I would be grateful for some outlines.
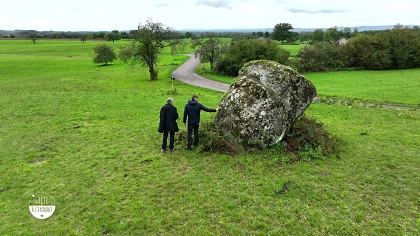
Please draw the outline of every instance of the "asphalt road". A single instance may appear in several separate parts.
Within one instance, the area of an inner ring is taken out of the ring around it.
[[[195,70],[199,63],[200,63],[198,58],[195,58],[194,54],[185,54],[191,58],[172,73],[172,77],[178,80],[188,84],[196,86],[210,89],[222,92],[226,92],[229,88],[230,85],[207,79],[200,76],[195,73]]]

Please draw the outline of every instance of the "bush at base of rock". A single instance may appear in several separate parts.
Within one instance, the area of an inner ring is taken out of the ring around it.
[[[311,118],[304,116],[302,116],[289,130],[283,140],[275,146],[261,151],[259,152],[266,152],[272,155],[283,154],[288,157],[288,162],[295,162],[305,160],[323,159],[329,156],[334,156],[339,157],[340,149],[344,143],[337,137],[329,133],[323,124]],[[200,140],[200,150],[204,152],[215,152],[232,155],[241,153],[245,153],[253,148],[243,148],[240,144],[240,142],[235,142],[229,141],[220,135],[219,131],[213,122],[207,122],[202,124]]]
[[[321,159],[326,156],[333,155],[338,155],[340,150],[339,150],[343,143],[339,138],[329,133],[321,122],[319,122],[314,119],[304,116],[302,116],[290,129],[287,133],[282,142],[284,146],[286,153],[297,153],[301,154],[301,157],[309,156],[309,159]]]

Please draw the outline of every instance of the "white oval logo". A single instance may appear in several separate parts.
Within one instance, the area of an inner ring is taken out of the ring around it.
[[[29,210],[33,216],[39,219],[46,219],[48,218],[54,213],[55,209],[55,203],[54,199],[51,195],[43,193],[38,193],[40,194],[35,194],[31,195],[30,205],[29,206]]]

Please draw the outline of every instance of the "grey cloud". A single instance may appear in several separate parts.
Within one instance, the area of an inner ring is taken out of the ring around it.
[[[231,5],[231,1],[229,0],[218,0],[214,1],[208,0],[201,0],[196,2],[196,5],[202,5],[217,8],[225,8],[232,9]]]
[[[286,9],[290,12],[295,13],[313,14],[317,14],[324,13],[328,14],[337,13],[347,12],[347,10],[335,10],[331,9],[315,10],[301,9],[295,8]]]

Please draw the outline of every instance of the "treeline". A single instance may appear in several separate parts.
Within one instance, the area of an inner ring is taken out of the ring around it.
[[[290,26],[285,28],[275,28],[271,31],[259,32],[184,32],[178,32],[178,38],[202,38],[209,34],[222,38],[242,39],[263,38],[269,38],[281,41],[288,44],[334,40],[337,40],[342,37],[349,38],[359,33],[355,28],[353,32],[349,27],[339,31],[336,26],[325,30],[318,29],[313,32],[293,32],[290,24],[286,23],[282,23]],[[85,40],[94,39],[111,40],[130,39],[134,39],[136,34],[136,30],[124,31],[112,30],[114,31],[102,31],[94,32],[82,31],[78,32],[72,31],[47,31],[25,30],[16,30],[12,31],[0,30],[0,36],[3,38],[31,38],[35,37],[40,39],[44,38],[49,39],[80,39],[84,38]],[[365,33],[373,34],[377,31],[365,31]]]
[[[48,39],[82,39],[82,38],[86,40],[91,39],[101,39],[110,40],[129,39],[132,32],[123,32],[125,31],[119,32],[118,30],[114,30],[110,32],[103,31],[95,32],[87,32],[83,31],[81,32],[77,32],[67,31],[69,32],[61,31],[47,31],[25,30],[17,30],[13,31],[0,31],[1,37],[4,38],[31,38],[35,37],[41,39],[43,38]]]
[[[393,69],[402,69],[420,67],[420,28],[407,28],[397,27],[391,30],[382,31],[375,34],[366,34],[360,33],[344,42],[340,43],[336,41],[326,41],[316,42],[301,49],[296,58],[289,61],[290,65],[296,68],[300,71],[319,71],[351,69],[370,69],[374,70]]]
[[[223,42],[214,35],[206,35],[207,38],[195,39],[193,46],[199,47],[195,54],[200,56],[200,60],[203,64],[209,62],[211,69],[214,73],[232,76],[237,76],[240,69],[246,62],[253,60],[267,59],[291,66],[301,72],[333,71],[338,70],[349,70],[370,69],[374,70],[395,69],[403,69],[420,67],[420,28],[413,28],[395,27],[395,29],[375,32],[360,33],[347,39],[345,38],[338,39],[338,35],[333,38],[324,37],[323,40],[310,40],[298,53],[296,57],[290,57],[290,53],[282,48],[278,41],[271,38],[260,37],[255,39],[249,38],[234,39],[228,43]]]

